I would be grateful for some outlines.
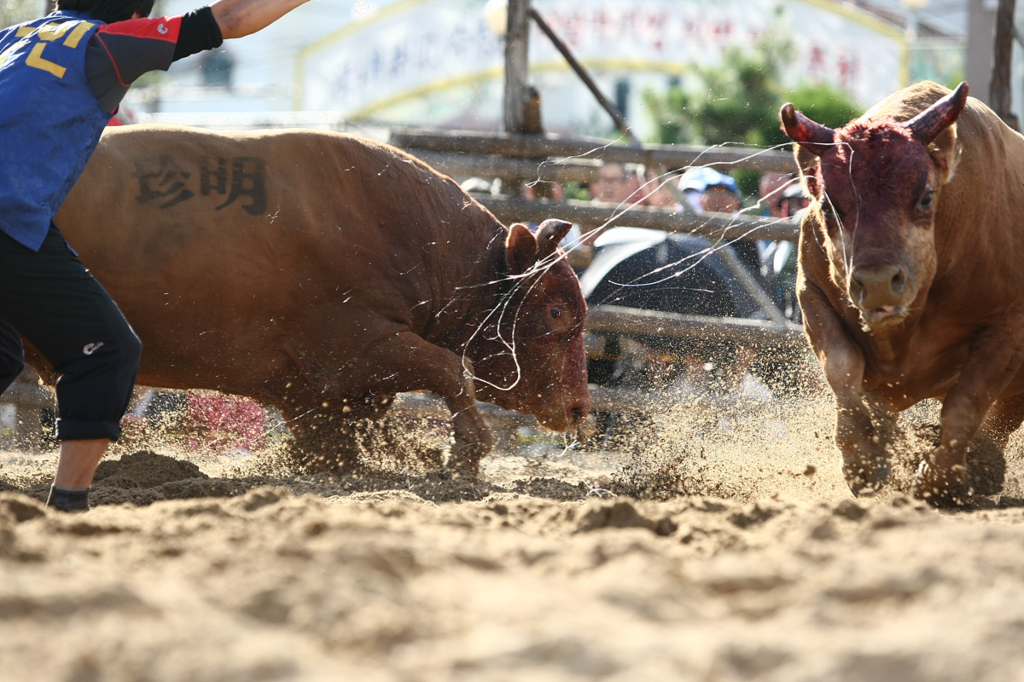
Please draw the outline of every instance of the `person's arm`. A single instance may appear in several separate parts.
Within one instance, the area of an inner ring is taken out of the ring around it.
[[[300,5],[304,4],[308,0],[216,0],[210,6],[224,39],[239,38],[256,32],[269,25]]]

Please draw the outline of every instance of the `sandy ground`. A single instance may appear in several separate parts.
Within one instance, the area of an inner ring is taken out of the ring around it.
[[[479,480],[418,469],[407,460],[361,476],[290,475],[276,453],[185,453],[166,443],[127,443],[113,452],[98,474],[90,513],[65,516],[45,510],[40,502],[56,464],[54,453],[5,452],[0,458],[0,676],[5,680],[115,681],[388,680],[651,680],[1024,681],[1024,447],[1012,441],[1003,494],[977,498],[970,510],[940,513],[904,495],[912,463],[897,466],[892,486],[873,500],[854,500],[846,489],[828,432],[834,422],[828,402],[762,406],[723,413],[692,405],[660,415],[635,454],[564,451],[550,441],[489,458]]]

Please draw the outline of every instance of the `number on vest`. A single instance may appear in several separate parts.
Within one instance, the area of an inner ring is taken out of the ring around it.
[[[36,36],[40,41],[31,48],[25,62],[27,66],[47,71],[58,78],[63,78],[66,68],[44,58],[43,54],[48,42],[52,42],[64,36],[63,45],[72,49],[77,48],[82,38],[94,25],[90,22],[80,21],[70,21],[66,22],[46,24],[39,28]],[[36,31],[36,27],[30,26],[22,26],[16,30],[16,37],[24,38]],[[29,44],[27,39],[11,47],[0,59],[0,65],[5,61],[4,57]]]

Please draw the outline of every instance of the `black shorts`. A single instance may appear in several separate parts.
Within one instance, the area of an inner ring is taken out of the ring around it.
[[[52,365],[59,376],[56,386],[58,405],[57,438],[64,440],[108,438],[115,440],[120,436],[119,423],[130,401],[141,354],[141,343],[109,295],[88,271],[67,244],[53,223],[39,251],[34,252],[0,231],[0,392],[6,389],[19,374],[24,365],[21,337],[27,338]]]

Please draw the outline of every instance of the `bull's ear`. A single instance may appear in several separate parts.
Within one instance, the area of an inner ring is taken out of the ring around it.
[[[820,165],[820,158],[815,154],[801,145],[794,145],[795,149],[794,154],[799,172],[800,179],[807,195],[812,197],[816,197],[820,195],[820,191],[817,170]]]
[[[927,148],[935,167],[937,185],[945,185],[952,179],[961,156],[962,146],[958,145],[957,124],[954,123],[941,132]]]
[[[538,259],[544,259],[553,254],[562,240],[571,229],[572,223],[563,220],[553,219],[547,219],[540,224],[537,235],[537,240],[539,248],[538,253]]]
[[[506,242],[506,260],[510,275],[521,275],[531,268],[537,261],[538,247],[538,241],[530,230],[524,225],[516,223],[511,226]]]

